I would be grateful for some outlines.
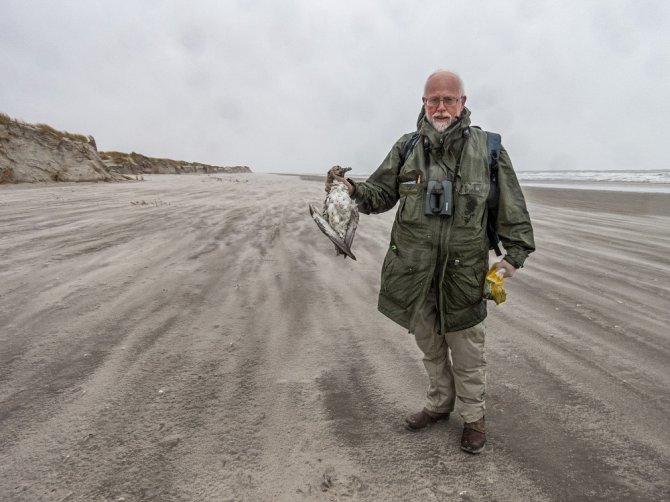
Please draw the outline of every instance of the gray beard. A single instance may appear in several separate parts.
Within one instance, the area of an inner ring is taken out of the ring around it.
[[[438,133],[442,133],[446,131],[453,122],[454,120],[453,116],[448,122],[441,121],[443,122],[438,123],[432,118],[434,117],[427,117],[428,122],[436,129]]]

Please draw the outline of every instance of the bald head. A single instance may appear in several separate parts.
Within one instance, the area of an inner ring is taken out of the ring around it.
[[[459,75],[453,72],[444,70],[440,70],[431,74],[427,79],[424,88],[424,98],[428,95],[431,87],[438,86],[442,87],[447,86],[451,88],[457,89],[459,96],[465,95],[464,85],[462,80]]]

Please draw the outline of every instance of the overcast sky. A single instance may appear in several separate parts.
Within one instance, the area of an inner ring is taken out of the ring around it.
[[[247,165],[257,172],[324,172],[334,164],[353,166],[355,173],[372,173],[401,134],[414,130],[426,76],[436,69],[453,69],[463,77],[474,124],[500,133],[517,170],[668,169],[668,117],[670,113],[670,0],[477,0],[412,2],[407,0],[187,0],[0,0],[0,111],[31,123],[46,123],[58,129],[95,136],[99,150],[113,150],[221,165]]]

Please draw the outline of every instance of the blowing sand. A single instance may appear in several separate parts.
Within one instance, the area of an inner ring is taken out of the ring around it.
[[[394,213],[362,217],[353,248],[359,261],[339,258],[309,216],[307,203],[323,200],[323,183],[292,176],[237,174],[233,175],[152,176],[139,183],[0,186],[0,501],[94,501],[507,500],[668,500],[670,490],[670,195],[526,189],[539,249],[507,284],[508,302],[489,309],[487,419],[489,443],[483,455],[471,456],[459,451],[461,420],[457,417],[416,434],[403,429],[403,416],[422,407],[426,381],[413,337],[375,311],[380,269]]]

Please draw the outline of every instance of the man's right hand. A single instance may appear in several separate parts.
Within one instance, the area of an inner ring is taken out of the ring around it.
[[[354,192],[354,187],[346,178],[335,175],[333,175],[334,181],[338,181],[344,184],[347,189],[350,196],[352,196]],[[325,187],[325,192],[329,193],[332,187],[332,183],[330,183],[327,179]]]

